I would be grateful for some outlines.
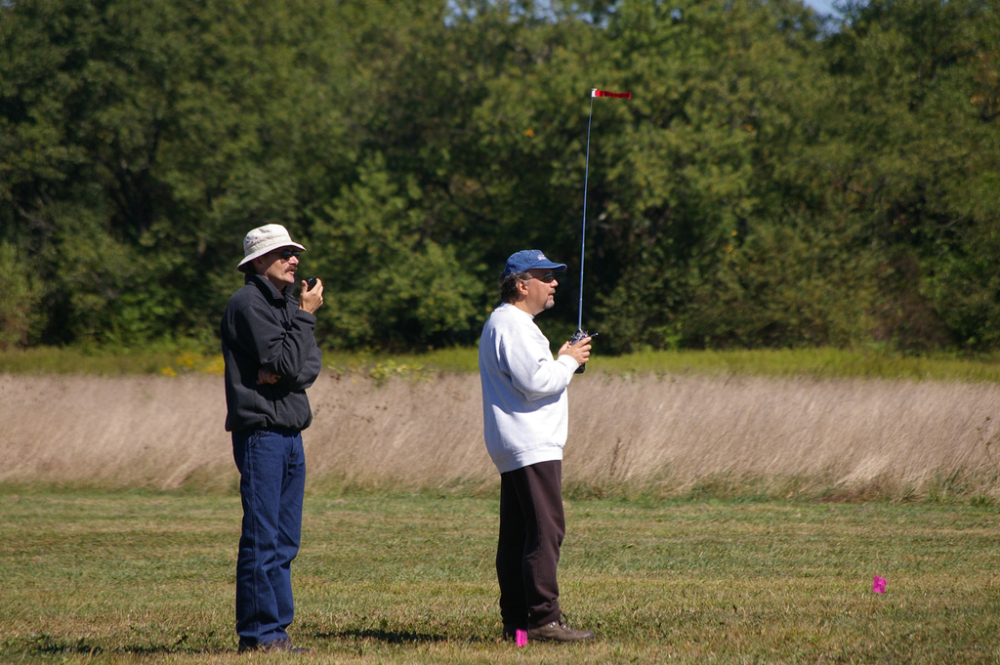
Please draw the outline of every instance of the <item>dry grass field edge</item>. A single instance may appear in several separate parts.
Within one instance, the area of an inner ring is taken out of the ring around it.
[[[792,379],[730,376],[617,376],[599,373],[576,377],[570,387],[570,433],[565,452],[564,477],[569,494],[681,496],[696,494],[842,499],[879,497],[905,500],[950,497],[988,501],[1000,495],[1000,385],[986,383]],[[229,436],[224,430],[225,404],[221,376],[193,374],[177,376],[56,376],[0,375],[0,419],[4,424],[0,453],[0,484],[204,490],[236,488],[237,480]],[[379,381],[325,371],[309,392],[315,422],[304,434],[311,491],[330,491],[337,488],[494,491],[497,476],[482,442],[482,407],[478,375],[461,373]]]

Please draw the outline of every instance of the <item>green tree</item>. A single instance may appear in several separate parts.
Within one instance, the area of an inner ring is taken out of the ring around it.
[[[274,220],[298,229],[308,218],[303,211],[351,170],[349,151],[340,151],[348,128],[334,100],[342,97],[340,21],[325,8],[309,2],[139,3],[128,0],[74,0],[68,3],[28,0],[0,8],[3,52],[13,57],[0,60],[0,143],[12,148],[0,166],[0,195],[13,202],[2,219],[0,238],[27,237],[29,255],[39,258],[49,323],[42,337],[47,343],[77,341],[85,334],[99,342],[139,343],[151,337],[200,336],[208,339],[227,296],[239,283],[234,267],[241,236],[252,226]],[[79,251],[93,252],[81,262],[92,270],[101,262],[114,287],[77,278]]]
[[[622,0],[618,3],[520,0],[231,1],[21,0],[0,5],[0,239],[4,261],[18,260],[25,280],[2,294],[3,344],[97,342],[129,345],[191,337],[213,344],[219,313],[239,282],[240,241],[248,229],[269,222],[283,223],[310,248],[302,269],[323,278],[329,289],[319,331],[330,347],[416,348],[472,341],[495,299],[496,274],[510,252],[534,246],[571,265],[550,324],[560,332],[574,325],[590,88],[632,90],[632,101],[595,100],[590,154],[585,324],[603,331],[602,347],[853,345],[874,339],[913,349],[958,345],[979,350],[1000,345],[1000,284],[992,269],[997,249],[1000,18],[987,0],[875,0],[847,5],[844,22],[830,32],[798,0]]]
[[[0,349],[27,346],[38,323],[36,311],[39,295],[32,270],[23,259],[23,250],[8,242],[0,242],[0,271],[5,277],[3,296],[0,300]]]
[[[472,341],[454,336],[473,328],[483,286],[463,268],[454,250],[435,243],[426,233],[426,215],[418,206],[422,194],[411,180],[404,191],[394,184],[386,172],[384,159],[379,155],[365,163],[358,182],[345,190],[315,221],[313,239],[317,257],[304,264],[324,277],[325,307],[317,314],[326,325],[325,345],[352,348],[365,347],[399,349]]]
[[[761,173],[774,168],[797,120],[796,102],[817,71],[810,58],[816,49],[817,25],[799,3],[693,1],[669,7],[658,2],[625,2],[610,25],[619,69],[628,72],[627,86],[639,91],[631,107],[634,121],[616,139],[622,159],[610,172],[612,196],[604,195],[596,203],[605,208],[606,242],[618,256],[619,273],[607,275],[614,288],[603,293],[601,309],[617,349],[626,350],[642,345],[674,345],[788,343],[788,337],[774,334],[774,323],[758,316],[761,307],[774,312],[781,307],[746,270],[755,264],[751,254],[782,239],[792,240],[796,221]],[[716,319],[720,306],[740,332],[721,329]],[[790,321],[779,328],[791,332],[795,326]]]
[[[959,345],[988,349],[997,343],[1000,297],[996,281],[982,270],[995,248],[997,181],[997,63],[1000,17],[994,4],[972,0],[960,0],[944,3],[927,0],[875,0],[865,5],[850,4],[844,28],[824,46],[835,86],[825,124],[832,139],[815,153],[831,173],[827,200],[833,214],[843,218],[851,233],[865,236],[876,262],[873,272],[878,291],[873,310],[875,337],[909,348]]]

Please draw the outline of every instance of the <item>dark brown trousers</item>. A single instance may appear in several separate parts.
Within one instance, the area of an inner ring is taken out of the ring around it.
[[[565,531],[565,521],[561,496],[561,461],[548,461],[501,474],[500,524],[496,566],[500,590],[500,606],[503,623],[506,628],[534,628],[559,619],[561,615],[558,602],[557,566]]]

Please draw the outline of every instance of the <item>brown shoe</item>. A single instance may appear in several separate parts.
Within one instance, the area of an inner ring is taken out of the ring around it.
[[[575,642],[594,639],[595,635],[592,631],[576,629],[568,625],[563,617],[560,619],[539,627],[530,629],[527,632],[529,641],[549,642]]]

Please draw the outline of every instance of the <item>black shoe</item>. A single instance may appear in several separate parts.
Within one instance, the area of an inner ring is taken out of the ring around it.
[[[516,641],[516,630],[527,630],[527,627],[520,627],[508,625],[503,625],[502,639],[505,641]]]
[[[595,635],[592,631],[576,629],[568,625],[563,617],[560,619],[539,627],[527,630],[529,641],[550,642],[575,642],[594,639]]]
[[[244,642],[241,638],[238,649],[238,653],[252,652],[269,653],[285,653],[303,655],[313,655],[316,653],[311,649],[308,648],[296,647],[289,638],[284,638],[261,644],[251,644]]]

